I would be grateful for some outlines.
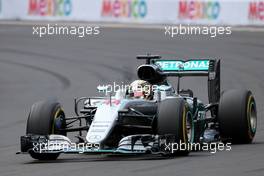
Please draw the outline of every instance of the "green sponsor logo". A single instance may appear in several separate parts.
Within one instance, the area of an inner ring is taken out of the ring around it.
[[[154,62],[159,65],[163,71],[207,71],[209,68],[209,60],[196,60],[184,61],[166,60],[161,60]]]

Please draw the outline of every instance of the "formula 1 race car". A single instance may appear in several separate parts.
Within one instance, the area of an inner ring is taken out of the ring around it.
[[[50,160],[55,159],[62,153],[83,153],[118,154],[160,154],[166,156],[183,156],[188,155],[192,148],[188,147],[180,148],[175,145],[185,145],[217,142],[242,144],[245,143],[251,143],[256,132],[257,122],[257,118],[256,103],[250,90],[228,90],[221,92],[220,87],[220,60],[206,59],[176,60],[162,60],[160,56],[152,55],[137,56],[137,59],[144,59],[147,63],[138,67],[137,72],[139,79],[146,81],[154,87],[152,97],[148,99],[136,98],[132,97],[127,90],[119,90],[114,94],[111,93],[104,97],[84,97],[75,99],[75,110],[76,116],[66,117],[60,103],[53,99],[45,101],[38,102],[33,105],[30,111],[27,122],[26,135],[21,137],[21,153],[29,153],[32,158],[42,160]],[[209,103],[206,104],[193,95],[192,89],[184,90],[180,89],[180,79],[187,76],[204,76],[208,78],[208,95]],[[176,77],[178,85],[175,89],[168,81],[167,77]],[[66,135],[71,132],[78,132],[77,141],[74,142]],[[108,87],[101,87],[100,90],[106,90]]]

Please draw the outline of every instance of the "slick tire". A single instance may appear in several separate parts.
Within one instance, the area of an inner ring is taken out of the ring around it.
[[[58,134],[67,136],[65,132],[61,132],[60,130],[65,128],[66,124],[65,119],[65,115],[63,110],[61,107],[60,103],[53,99],[50,99],[46,101],[41,101],[36,103],[32,105],[28,118],[27,123],[26,134],[29,135],[41,135]],[[32,158],[40,160],[53,160],[57,159],[59,155],[58,153],[50,154],[37,153],[33,151],[30,151],[29,154],[30,154]]]
[[[186,104],[185,100],[180,98],[172,98],[161,101],[158,109],[157,130],[157,134],[161,136],[169,136],[164,138],[166,138],[167,147],[168,143],[172,143],[168,145],[170,146],[168,151],[164,151],[166,154],[166,156],[187,156],[190,152],[188,148],[189,140],[188,138],[190,137],[188,134],[187,127],[188,119],[190,120],[189,116],[190,112],[187,107]],[[180,144],[185,147],[181,148],[184,150],[179,150],[180,146]],[[174,150],[176,149],[176,146],[178,150]]]
[[[233,90],[228,90],[223,92],[220,98],[218,114],[218,118],[220,135],[222,139],[230,141],[235,144],[246,144],[251,143],[255,135],[257,126],[257,112],[255,100],[250,90]]]

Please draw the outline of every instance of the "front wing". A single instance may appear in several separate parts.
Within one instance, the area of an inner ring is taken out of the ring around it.
[[[163,144],[165,138],[157,135],[151,135],[147,134],[145,135],[133,135],[122,138],[116,148],[110,148],[104,147],[99,144],[85,143],[73,143],[70,139],[65,136],[59,135],[31,135],[21,136],[21,152],[17,153],[28,153],[32,152],[39,153],[70,153],[105,154],[161,154],[165,152],[160,149]],[[165,137],[168,138],[168,136]]]

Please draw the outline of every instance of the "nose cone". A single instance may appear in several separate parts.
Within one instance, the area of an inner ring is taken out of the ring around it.
[[[118,113],[119,105],[112,104],[112,106],[111,106],[108,104],[104,104],[99,107],[98,107],[94,117],[94,119],[90,127],[86,137],[87,142],[92,143],[98,143],[100,144],[108,137],[112,130],[116,122],[118,115]]]

